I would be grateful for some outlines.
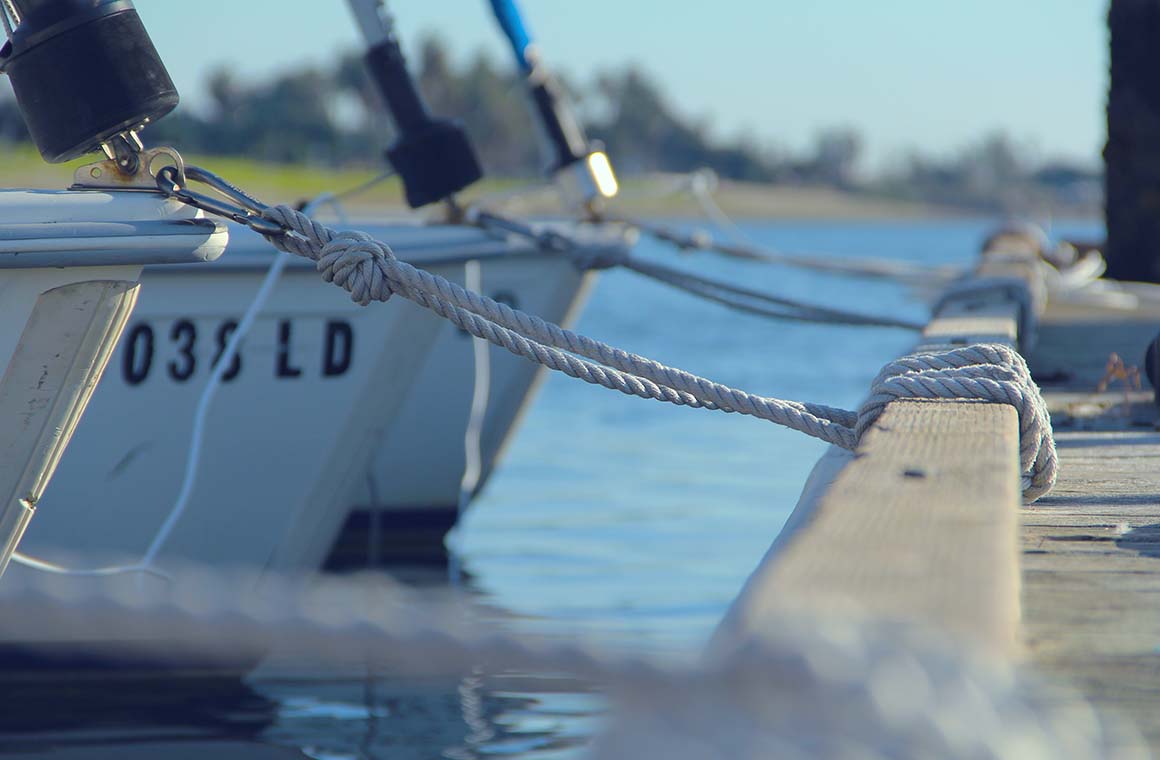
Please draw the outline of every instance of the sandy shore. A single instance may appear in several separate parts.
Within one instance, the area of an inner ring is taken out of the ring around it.
[[[961,208],[890,199],[868,193],[850,192],[830,188],[756,184],[721,181],[712,196],[728,215],[741,219],[802,219],[865,220],[950,218],[977,215]],[[302,166],[268,165],[237,158],[189,156],[186,161],[209,168],[268,202],[297,204],[327,192],[341,192],[361,185],[381,174],[381,169],[351,169],[333,170]],[[624,178],[622,192],[609,209],[618,214],[645,217],[698,217],[704,214],[693,195],[679,188],[681,175]],[[462,202],[476,202],[514,214],[555,215],[562,213],[559,198],[553,188],[535,180],[487,179],[463,194]],[[3,184],[7,187],[63,189],[71,184],[75,168],[87,161],[51,166],[43,163],[30,148],[14,148],[0,152],[0,160],[5,167]],[[389,179],[343,202],[354,215],[406,213],[398,179]],[[1055,216],[1100,216],[1100,209],[1054,209]]]
[[[882,198],[867,194],[853,193],[827,188],[783,186],[721,181],[713,194],[714,200],[729,216],[740,219],[846,219],[850,220],[942,218],[965,215],[961,209]],[[648,217],[699,217],[704,213],[694,196],[687,192],[670,192],[662,181],[651,179],[630,179],[625,182],[622,194],[609,206],[613,211],[629,215]],[[507,205],[509,209],[523,213],[551,213],[554,200],[551,193],[545,192],[538,198],[528,198]]]

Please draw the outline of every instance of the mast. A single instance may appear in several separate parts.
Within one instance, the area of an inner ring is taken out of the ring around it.
[[[1105,253],[1108,263],[1107,275],[1115,279],[1160,282],[1160,63],[1157,59],[1156,45],[1160,38],[1160,0],[1111,0],[1108,16],[1110,39],[1110,83],[1107,108],[1108,139],[1105,149],[1105,210],[1108,236]]]
[[[388,160],[401,179],[408,204],[415,209],[450,197],[482,178],[482,170],[466,133],[458,123],[431,116],[407,68],[406,61],[396,34],[393,20],[381,0],[349,0],[348,4],[367,45],[365,64],[397,127],[399,138],[387,151]]]
[[[527,29],[515,0],[490,0],[494,16],[512,48],[516,62],[525,83],[548,154],[548,172],[555,180],[569,202],[590,212],[599,213],[604,202],[617,194],[619,188],[611,163],[600,145],[591,143],[574,113],[562,86],[543,63]]]

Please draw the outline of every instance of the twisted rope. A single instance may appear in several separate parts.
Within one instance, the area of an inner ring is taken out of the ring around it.
[[[578,246],[571,240],[550,230],[540,230],[522,222],[489,212],[473,209],[465,213],[466,221],[483,229],[513,234],[532,240],[543,249],[567,254],[581,271],[624,268],[677,289],[742,312],[780,320],[838,325],[894,328],[921,330],[925,326],[912,321],[862,314],[781,297],[654,262],[642,261],[620,246]]]
[[[353,300],[366,306],[371,300],[385,301],[396,293],[436,313],[472,335],[568,376],[630,395],[686,406],[739,413],[772,422],[853,451],[862,435],[890,401],[898,399],[968,399],[1015,405],[1020,418],[1021,464],[1027,480],[1024,496],[1032,501],[1053,485],[1057,464],[1048,414],[1021,357],[1006,345],[973,346],[939,354],[916,355],[888,365],[875,384],[870,398],[858,412],[761,396],[738,390],[580,335],[471,291],[396,259],[389,246],[361,232],[337,232],[284,205],[265,209],[264,216],[294,233],[267,237],[278,249],[314,260],[324,279],[348,290]]]
[[[509,351],[580,380],[631,395],[680,405],[739,413],[770,421],[847,448],[855,447],[850,413],[823,405],[788,401],[749,394],[583,336],[473,292],[396,259],[388,246],[361,232],[338,233],[283,205],[266,210],[267,217],[298,234],[268,237],[271,243],[283,250],[315,261],[325,280],[346,288],[356,302],[386,301],[394,292],[450,320],[454,325]]]
[[[984,402],[1009,404],[1017,410],[1020,429],[1020,460],[1024,478],[1024,498],[1030,503],[1052,489],[1058,473],[1058,458],[1053,437],[1049,411],[1023,357],[1013,349],[1002,344],[980,344],[942,352],[911,355],[887,364],[873,381],[870,396],[859,409],[855,430],[858,439],[877,420],[889,402],[901,399],[976,399]]]
[[[605,213],[604,219],[642,232],[660,241],[686,251],[708,251],[730,258],[781,265],[841,276],[892,280],[906,284],[928,284],[933,280],[944,282],[958,275],[958,271],[951,267],[933,267],[881,259],[848,259],[783,253],[740,240],[731,243],[719,240],[704,230],[694,230],[688,233],[652,224],[642,220]],[[728,219],[728,226],[736,226]]]
[[[913,321],[866,315],[827,307],[804,304],[792,299],[786,299],[652,262],[644,262],[625,253],[620,266],[684,291],[741,311],[784,320],[816,323],[897,328],[921,330],[924,326]]]

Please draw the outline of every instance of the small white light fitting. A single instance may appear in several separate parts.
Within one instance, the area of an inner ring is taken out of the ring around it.
[[[619,185],[608,156],[603,151],[595,151],[587,156],[586,161],[590,173],[594,181],[597,190],[600,195],[607,199],[615,197],[619,190]]]
[[[607,200],[616,196],[619,190],[619,185],[609,159],[603,151],[593,151],[580,160],[567,165],[556,173],[556,184],[567,206],[577,209],[591,210]]]

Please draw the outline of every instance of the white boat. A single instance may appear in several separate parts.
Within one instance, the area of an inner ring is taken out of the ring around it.
[[[473,387],[472,339],[400,297],[365,308],[352,303],[344,291],[322,282],[310,261],[291,261],[211,407],[198,474],[189,505],[161,552],[158,564],[191,561],[284,571],[311,570],[322,565],[349,515],[372,507],[367,494],[377,492],[385,511],[431,509],[446,514],[455,508],[463,466],[463,439]],[[83,563],[141,558],[178,495],[189,451],[194,408],[217,355],[257,289],[274,255],[269,244],[250,231],[234,228],[227,255],[213,266],[149,268],[137,311],[54,482],[42,498],[43,515],[26,534],[23,551]],[[398,224],[368,230],[390,243],[401,259],[462,282],[467,261],[481,261],[484,292],[555,320],[576,312],[587,280],[565,256],[541,252],[526,240],[502,240],[473,228]],[[498,350],[492,353],[492,395],[483,442],[485,466],[492,466],[538,375],[534,365]]]
[[[24,553],[86,566],[140,560],[151,567],[188,561],[290,572],[332,565],[364,564],[344,550],[361,523],[382,527],[385,535],[435,546],[463,508],[465,459],[479,459],[469,492],[485,483],[540,374],[529,362],[489,349],[486,408],[475,453],[463,451],[476,381],[476,342],[400,297],[367,310],[352,303],[344,292],[321,283],[310,262],[298,262],[284,271],[238,354],[218,363],[277,254],[251,230],[236,228],[224,263],[201,270],[174,268],[147,271],[145,294],[112,359],[114,369],[92,402],[88,422],[64,460],[62,477],[38,499],[44,516],[23,539]],[[82,101],[91,94],[72,77],[54,81],[33,51],[36,34],[52,34],[52,55],[67,61],[68,49],[55,23],[81,12],[71,6],[49,19],[7,3],[2,9],[15,50],[8,65],[39,150],[50,161],[64,161],[100,147],[112,162],[83,169],[78,183],[102,182],[165,193],[197,208],[254,226],[256,202],[217,178],[188,166],[168,147],[161,169],[134,130],[169,111],[177,102],[176,91],[134,13],[129,16],[156,81],[124,77],[135,97],[88,120],[37,95],[51,89]],[[397,224],[372,229],[406,260],[552,321],[568,323],[580,307],[588,277],[562,252],[541,251],[532,238],[461,226]],[[462,129],[428,115],[404,67],[392,21],[375,0],[351,2],[368,42],[368,59],[401,128],[401,138],[390,152],[413,207],[450,196],[480,174]],[[111,11],[84,21],[84,31],[116,60]],[[597,185],[575,199],[585,209],[616,191],[606,158]],[[561,142],[562,165],[588,167],[593,156],[585,140]],[[621,237],[589,227],[579,245],[623,246]],[[187,188],[188,180],[214,188],[217,200]],[[199,416],[212,398],[209,418]]]
[[[40,500],[80,420],[135,305],[139,289],[137,281],[144,264],[202,262],[215,259],[224,249],[227,237],[224,225],[202,218],[200,212],[152,194],[92,192],[0,191],[0,307],[6,317],[0,325],[0,437],[0,574],[5,568],[40,505]]]

